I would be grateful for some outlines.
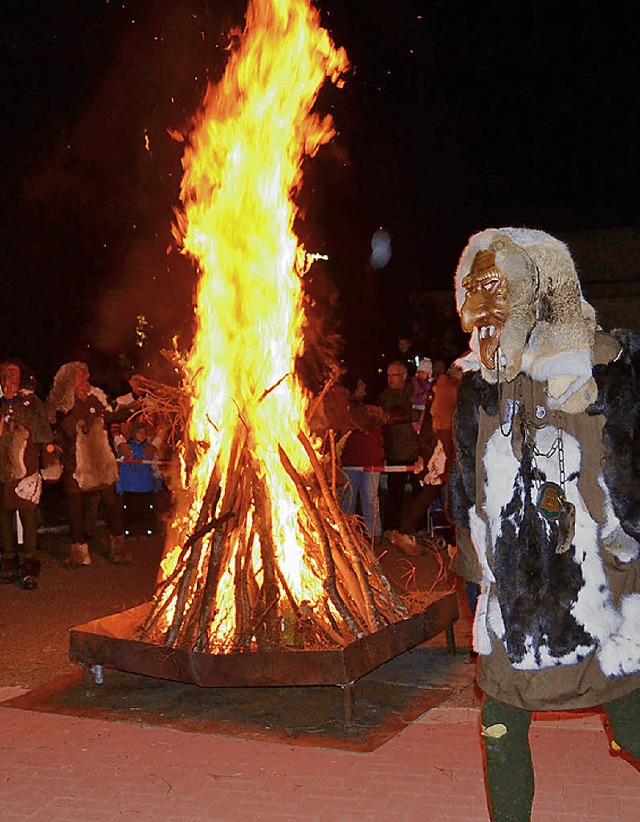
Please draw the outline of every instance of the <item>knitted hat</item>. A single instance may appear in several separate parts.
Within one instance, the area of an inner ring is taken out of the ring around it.
[[[425,373],[430,377],[432,376],[433,372],[433,367],[432,362],[430,358],[423,358],[417,368],[417,371],[421,371]]]

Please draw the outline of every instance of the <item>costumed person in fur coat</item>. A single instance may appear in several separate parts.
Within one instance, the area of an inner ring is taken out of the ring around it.
[[[456,299],[463,329],[471,334],[471,352],[458,362],[466,369],[458,392],[454,426],[456,456],[451,477],[449,507],[457,528],[457,544],[467,576],[482,583],[474,624],[474,647],[478,654],[477,681],[483,691],[482,726],[489,803],[494,820],[529,820],[535,790],[528,735],[532,711],[578,709],[604,705],[615,744],[631,761],[640,759],[640,425],[640,339],[630,331],[606,334],[597,328],[594,310],[584,299],[570,252],[564,244],[539,230],[506,228],[485,230],[471,238],[460,259],[456,277]]]
[[[61,366],[56,373],[48,401],[55,414],[55,432],[62,451],[63,469],[63,482],[68,502],[71,545],[69,559],[69,567],[76,568],[91,564],[88,543],[92,534],[97,503],[102,501],[110,535],[111,560],[116,563],[130,562],[131,556],[124,537],[122,503],[114,485],[118,479],[118,466],[108,438],[107,428],[109,421],[110,410],[106,396],[101,389],[91,385],[88,366],[82,362],[70,362]]]
[[[36,557],[37,544],[36,510],[41,496],[43,479],[54,481],[59,479],[61,471],[45,406],[33,392],[31,372],[21,362],[11,360],[0,363],[0,383],[2,390],[0,405],[0,531],[2,539],[2,563],[0,580],[4,582],[19,582],[23,588],[32,589],[37,587],[41,561]],[[22,528],[22,547],[17,543],[17,514]]]

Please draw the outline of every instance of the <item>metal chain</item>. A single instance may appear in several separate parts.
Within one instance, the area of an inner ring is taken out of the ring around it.
[[[559,472],[560,484],[564,496],[566,479],[565,464],[565,459],[563,439],[563,430],[562,425],[558,422],[558,436],[557,440],[558,446],[558,454]]]
[[[513,388],[512,411],[507,430],[504,427],[504,421],[502,411],[502,401],[504,393],[500,378],[500,366],[499,362],[500,358],[500,349],[498,348],[496,355],[496,371],[497,387],[498,403],[499,425],[502,436],[506,437],[510,437],[512,433],[515,416],[515,382]]]
[[[502,400],[504,396],[504,386],[500,383],[499,352],[496,364],[499,423],[500,433],[506,437],[511,436],[516,413],[515,406],[517,393],[521,409],[524,433],[524,445],[529,448],[531,455],[534,480],[538,485],[540,481],[539,468],[536,457],[542,457],[549,460],[557,451],[558,457],[560,487],[564,495],[566,480],[565,457],[562,425],[556,412],[554,416],[557,429],[557,435],[547,452],[541,452],[535,443],[535,433],[547,427],[550,423],[546,421],[542,423],[538,422],[528,413],[524,401],[524,394],[520,381],[514,380],[512,400],[513,405],[507,431],[504,427],[504,419],[502,413]],[[533,388],[531,388],[531,403],[533,406]]]

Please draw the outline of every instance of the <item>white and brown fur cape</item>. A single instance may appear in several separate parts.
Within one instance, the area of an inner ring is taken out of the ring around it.
[[[585,307],[574,270],[570,301],[578,311],[571,315],[557,308],[563,284],[571,280],[563,245],[553,253],[554,239],[544,234],[544,254],[562,261],[562,277],[554,280],[552,264],[543,271],[544,306],[526,306],[524,298],[511,326],[506,328],[506,346],[518,351],[517,364],[506,383],[480,366],[472,351],[460,386],[454,426],[457,454],[448,491],[450,513],[459,531],[470,534],[482,578],[482,590],[474,626],[474,646],[483,655],[490,656],[499,641],[512,668],[526,672],[575,664],[595,654],[604,677],[619,677],[640,672],[640,428],[640,338],[630,331],[617,332],[614,338],[592,329],[592,309]],[[543,391],[545,377],[554,373],[554,362],[562,362],[562,374],[576,362],[575,397],[567,397],[562,418],[567,498],[576,506],[575,534],[568,552],[557,554],[558,526],[544,518],[536,506],[536,489],[541,481],[560,482],[558,455],[552,448],[558,433],[547,406],[549,424],[534,432],[535,449],[522,446],[527,437],[518,439],[518,404],[512,399],[513,420],[505,419],[505,394],[517,380]],[[542,233],[510,228],[505,245],[525,239],[534,246]],[[616,350],[613,358],[594,356],[596,337],[606,352]],[[484,243],[497,241],[506,230],[482,232]],[[522,255],[528,267],[537,258],[534,247]],[[540,293],[541,281],[538,276],[534,291]],[[579,392],[581,396],[577,409],[574,401]],[[570,325],[562,329],[563,315]]]

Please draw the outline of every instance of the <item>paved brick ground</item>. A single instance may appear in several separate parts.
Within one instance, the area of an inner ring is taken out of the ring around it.
[[[374,752],[365,754],[192,733],[124,723],[82,719],[0,707],[0,818],[5,822],[28,819],[55,822],[118,820],[336,820],[421,820],[488,821],[484,792],[477,709],[448,707],[446,703],[423,716]],[[573,719],[535,720],[531,731],[537,782],[533,822],[636,822],[640,805],[640,777],[629,764],[609,755],[607,740],[598,715]],[[3,689],[0,698],[14,697],[17,689]]]
[[[87,719],[8,708],[1,703],[22,692],[20,686],[34,687],[68,671],[66,627],[118,610],[91,585],[92,575],[85,575],[77,592],[71,586],[76,579],[49,562],[40,591],[27,594],[35,598],[22,602],[25,592],[4,589],[0,621],[0,691],[0,821],[75,822],[173,820],[252,822],[256,820],[293,820],[339,822],[374,820],[398,822],[487,821],[477,709],[462,693],[422,716],[372,753],[359,753],[180,731],[131,723]],[[638,772],[619,758],[611,757],[599,716],[534,719],[531,735],[537,782],[533,822],[633,822],[640,817],[640,780]],[[123,576],[121,567],[95,561],[95,586],[109,583],[122,605],[131,607],[148,582],[143,572],[149,557],[139,556],[138,578]],[[42,624],[49,626],[53,612],[59,617],[46,643],[56,642],[55,666],[42,651]],[[467,648],[470,624],[463,597],[456,632],[459,648]],[[13,669],[5,665],[16,640],[10,630],[17,616],[21,629],[21,652]],[[429,585],[434,571],[417,563],[416,583],[419,589]],[[25,639],[33,633],[29,665],[22,659]],[[406,574],[406,560],[398,558],[398,575]],[[63,608],[68,599],[76,603],[76,611]]]

